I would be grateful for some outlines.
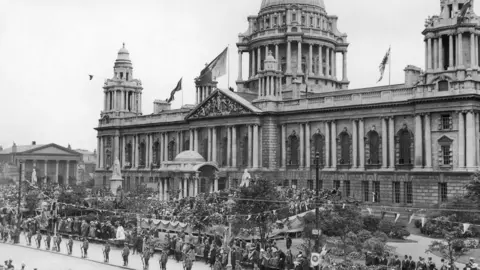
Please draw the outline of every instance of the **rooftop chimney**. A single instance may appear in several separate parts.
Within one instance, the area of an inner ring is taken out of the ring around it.
[[[32,145],[36,145],[36,141],[32,141]]]

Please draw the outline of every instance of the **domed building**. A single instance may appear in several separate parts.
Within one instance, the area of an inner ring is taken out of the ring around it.
[[[424,64],[424,69],[412,65],[405,68],[405,82],[400,84],[350,90],[347,74],[348,36],[337,29],[337,17],[327,14],[325,0],[262,0],[258,14],[248,17],[248,30],[240,35],[237,43],[239,72],[236,91],[220,89],[214,81],[196,80],[196,104],[172,110],[168,102],[157,100],[153,102],[154,114],[143,116],[141,97],[143,89],[140,81],[133,78],[133,66],[126,48],[121,48],[115,62],[113,78],[106,81],[104,87],[105,103],[98,126],[98,161],[96,173],[96,186],[107,186],[112,175],[112,165],[116,159],[120,160],[124,186],[127,191],[144,184],[159,190],[160,199],[168,200],[215,191],[238,185],[246,169],[252,177],[269,179],[279,186],[314,189],[317,165],[321,172],[319,185],[326,189],[338,189],[342,194],[375,204],[419,207],[445,203],[453,196],[462,195],[464,187],[480,164],[480,81],[479,18],[468,5],[469,0],[441,0],[439,15],[427,18],[423,32],[425,55],[417,64]],[[248,65],[249,74],[242,74],[243,65]],[[249,54],[247,63],[243,63],[243,54]]]

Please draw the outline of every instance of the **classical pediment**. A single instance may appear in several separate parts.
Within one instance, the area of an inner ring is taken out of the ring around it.
[[[48,145],[47,145],[32,149],[28,151],[24,152],[24,154],[37,155],[35,154],[42,155],[61,155],[78,156],[82,154],[67,148],[65,148],[55,144],[50,144]]]
[[[228,116],[247,115],[256,113],[261,112],[258,108],[254,107],[251,103],[239,96],[232,92],[228,92],[218,89],[214,92],[187,116],[186,119],[190,120],[203,118],[223,116]]]

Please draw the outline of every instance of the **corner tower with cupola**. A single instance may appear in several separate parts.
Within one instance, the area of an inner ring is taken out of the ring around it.
[[[265,91],[265,86],[262,74],[266,68],[266,61],[269,56],[269,52],[273,51],[273,57],[277,62],[275,69],[279,71],[281,75],[279,82],[279,95],[284,99],[295,98],[295,89],[299,89],[301,93],[319,93],[348,88],[349,82],[347,76],[347,50],[348,46],[347,35],[337,29],[337,17],[328,15],[323,0],[263,0],[258,16],[248,16],[249,28],[245,33],[239,35],[239,40],[237,44],[239,55],[239,71],[237,83],[238,91],[262,96]],[[242,73],[243,63],[243,53],[249,53],[249,73],[245,79]],[[337,59],[342,56],[342,74],[338,74],[340,69],[337,65]]]
[[[112,79],[105,80],[104,87],[104,109],[101,115],[102,119],[106,117],[113,118],[137,116],[142,114],[141,97],[142,99],[142,90],[143,90],[141,81],[133,78],[133,66],[129,56],[129,52],[123,43],[123,47],[119,50],[117,58],[114,65],[114,75]]]

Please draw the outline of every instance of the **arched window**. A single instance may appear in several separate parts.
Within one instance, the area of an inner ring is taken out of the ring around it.
[[[406,125],[404,125],[404,126],[397,134],[397,139],[398,149],[397,147],[398,155],[398,164],[401,165],[411,165],[413,164],[412,160],[413,146],[413,136],[412,132],[408,129]]]
[[[319,165],[323,165],[324,163],[324,145],[325,143],[324,136],[318,132],[317,133],[313,135],[312,139],[311,150],[311,164],[316,167],[316,155],[317,151],[320,155],[319,156]]]
[[[368,158],[367,160],[367,164],[370,165],[376,165],[380,164],[380,136],[374,129],[367,134],[367,140],[366,147],[368,147],[367,151],[366,152]]]
[[[142,141],[139,146],[139,166],[144,167],[145,167],[146,163],[146,145],[145,141]]]
[[[173,161],[175,157],[176,151],[176,142],[175,140],[171,140],[168,145],[168,161]]]
[[[227,137],[224,137],[221,142],[221,163],[220,163],[222,167],[224,167],[228,166],[228,141]]]
[[[339,164],[342,165],[349,165],[351,164],[350,153],[351,143],[350,136],[346,130],[344,130],[339,136],[340,157],[340,160]]]
[[[292,136],[291,134],[288,138],[288,144],[287,151],[288,161],[287,165],[291,167],[298,167],[299,165],[299,146],[300,142],[299,141],[299,137],[297,136],[295,131],[293,131]]]
[[[241,142],[242,145],[241,146],[242,151],[241,152],[241,165],[244,167],[248,167],[248,151],[249,153],[248,144],[248,136],[244,136]]]
[[[156,141],[153,146],[152,152],[153,164],[155,166],[159,166],[160,164],[160,145],[159,141]]]

